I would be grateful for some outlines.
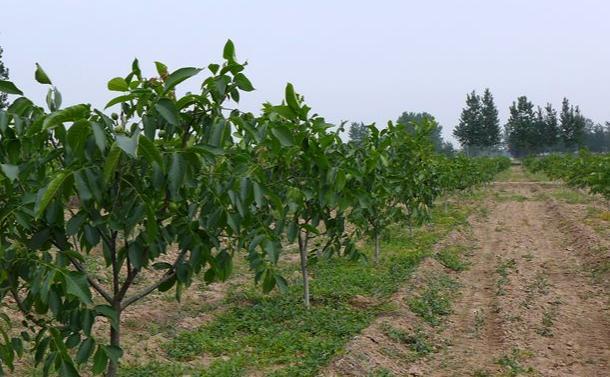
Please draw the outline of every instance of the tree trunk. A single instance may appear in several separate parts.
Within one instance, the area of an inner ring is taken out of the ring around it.
[[[310,307],[309,283],[308,276],[308,253],[307,249],[308,243],[308,232],[299,232],[299,248],[300,256],[301,268],[303,283],[303,292],[304,304],[307,309],[311,308]]]
[[[117,318],[117,323],[116,330],[112,325],[110,331],[110,345],[115,346],[120,348],[120,321],[121,313],[120,302],[113,305]],[[110,360],[107,368],[106,377],[118,377],[118,363]]]
[[[380,259],[380,237],[379,233],[375,233],[375,237],[374,238],[375,244],[374,259],[375,263],[378,263]]]

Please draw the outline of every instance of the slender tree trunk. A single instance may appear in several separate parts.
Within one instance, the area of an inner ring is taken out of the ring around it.
[[[377,232],[376,232],[374,237],[375,245],[374,257],[375,263],[378,263],[380,259],[380,251],[381,253],[380,246],[380,234]]]
[[[115,346],[120,348],[120,324],[121,310],[121,306],[120,302],[116,302],[113,306],[116,313],[117,319],[116,329],[112,325],[110,331],[110,345]],[[106,377],[114,377],[118,376],[118,363],[110,360],[107,370]]]
[[[310,307],[309,283],[308,274],[308,249],[307,251],[308,243],[308,232],[299,232],[299,248],[300,256],[301,268],[303,283],[303,292],[304,304],[307,309],[311,308]]]

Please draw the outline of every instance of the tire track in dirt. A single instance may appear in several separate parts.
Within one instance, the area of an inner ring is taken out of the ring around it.
[[[604,305],[604,295],[600,288],[593,285],[590,278],[583,270],[580,258],[566,242],[569,238],[559,228],[549,209],[549,201],[532,200],[541,187],[536,185],[516,185],[503,185],[504,192],[526,198],[525,200],[510,200],[492,204],[489,218],[472,223],[477,249],[470,260],[471,268],[459,277],[464,285],[463,294],[454,306],[454,312],[448,319],[446,329],[439,334],[450,341],[450,346],[419,364],[417,370],[421,376],[469,376],[516,375],[530,373],[546,376],[610,376],[610,316]]]

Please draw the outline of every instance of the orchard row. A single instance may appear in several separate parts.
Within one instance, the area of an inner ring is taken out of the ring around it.
[[[1,311],[4,323],[0,328],[0,367],[13,368],[14,358],[30,352],[47,373],[77,377],[82,364],[97,374],[116,375],[120,356],[121,315],[129,306],[153,292],[175,289],[177,299],[199,273],[209,282],[224,280],[230,275],[234,256],[245,254],[256,281],[265,292],[286,288],[287,282],[276,267],[287,244],[298,243],[303,283],[304,305],[309,306],[308,257],[362,257],[354,241],[368,235],[375,243],[375,260],[381,256],[380,238],[387,226],[399,221],[412,225],[426,221],[433,202],[441,196],[489,181],[496,173],[510,165],[507,159],[444,157],[435,154],[429,139],[431,124],[389,124],[381,130],[371,124],[367,138],[358,143],[342,141],[342,128],[329,124],[306,105],[290,83],[286,86],[284,102],[277,104],[264,103],[260,116],[234,109],[242,93],[254,90],[230,42],[225,45],[222,64],[209,64],[199,92],[178,96],[176,85],[203,72],[204,68],[181,68],[171,72],[164,64],[156,62],[158,77],[144,78],[136,59],[128,75],[110,80],[107,88],[120,94],[107,105],[121,110],[109,115],[84,103],[62,108],[61,94],[40,66],[35,70],[36,81],[49,87],[45,109],[33,103],[12,82],[0,81],[0,91],[18,96],[5,111],[0,111],[0,293],[3,306],[10,306],[23,313],[22,332],[15,332],[14,323]],[[90,253],[102,254],[109,281],[102,281],[86,267],[86,256]],[[146,288],[135,284],[140,273],[157,269],[158,280]],[[98,321],[111,323],[109,340],[104,341],[91,330]]]
[[[586,189],[595,194],[603,195],[606,199],[610,199],[610,154],[594,154],[583,150],[578,154],[552,155],[537,158],[533,157],[524,160],[525,166],[533,172],[542,172],[554,179],[562,179],[571,186]]]

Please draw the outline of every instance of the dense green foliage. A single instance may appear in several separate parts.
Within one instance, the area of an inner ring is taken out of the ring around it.
[[[524,164],[531,172],[542,172],[554,179],[562,179],[572,186],[588,189],[593,193],[602,194],[605,198],[610,199],[610,155],[606,154],[593,154],[582,150],[578,155],[554,155],[538,158],[529,158],[524,160]]]
[[[126,76],[110,79],[107,89],[121,93],[105,107],[118,107],[120,111],[109,116],[85,103],[62,108],[61,95],[38,64],[34,78],[48,87],[47,111],[27,98],[12,82],[0,79],[0,92],[19,96],[0,115],[0,294],[3,304],[23,313],[23,331],[14,332],[10,318],[3,316],[0,365],[12,369],[15,357],[31,351],[46,375],[55,371],[63,376],[78,376],[78,365],[89,365],[94,374],[117,375],[120,346],[121,315],[129,306],[153,292],[174,289],[177,299],[199,273],[208,282],[226,279],[231,272],[233,257],[238,253],[246,256],[255,279],[266,293],[277,287],[284,292],[289,286],[276,265],[286,244],[299,243],[304,305],[309,308],[309,258],[312,251],[317,258],[337,255],[358,258],[353,239],[360,234],[369,234],[377,240],[391,222],[421,223],[427,219],[434,200],[441,194],[462,190],[492,179],[493,175],[508,166],[508,159],[445,158],[435,154],[429,136],[434,126],[427,120],[409,125],[389,123],[383,131],[371,126],[361,144],[341,142],[340,131],[311,110],[288,83],[283,102],[276,105],[265,103],[259,116],[228,107],[253,88],[230,40],[224,47],[222,64],[209,64],[199,92],[178,96],[176,85],[203,72],[204,68],[190,67],[170,71],[164,64],[156,62],[158,77],[143,78],[137,59]],[[102,281],[84,263],[91,252],[102,256],[111,281]],[[144,270],[158,271],[158,279],[147,288],[134,284]],[[106,325],[109,335],[107,341],[95,330]],[[325,240],[312,248],[309,240],[315,237]],[[346,230],[348,221],[356,226],[355,234]]]

